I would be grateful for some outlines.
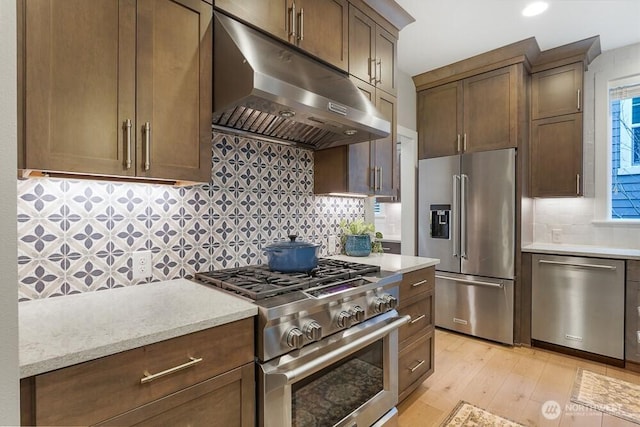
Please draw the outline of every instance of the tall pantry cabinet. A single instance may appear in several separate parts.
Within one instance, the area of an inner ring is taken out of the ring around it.
[[[372,141],[336,147],[315,152],[315,167],[314,190],[316,194],[337,193],[353,193],[382,196],[395,196],[398,190],[399,174],[396,152],[397,134],[397,86],[396,71],[398,30],[373,10],[358,2],[349,4],[349,73],[352,80],[375,106],[382,117],[391,122],[391,134],[387,137]]]

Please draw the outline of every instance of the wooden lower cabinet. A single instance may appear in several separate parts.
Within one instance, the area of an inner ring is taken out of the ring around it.
[[[104,357],[24,379],[21,384],[21,394],[30,398],[22,399],[22,425],[221,425],[254,426],[255,401],[253,317]],[[212,412],[211,405],[219,406],[219,412]],[[178,365],[183,368],[167,372]],[[148,375],[156,375],[151,381]]]
[[[399,329],[399,348],[398,381],[399,402],[403,400],[434,372],[434,315],[435,293],[435,267],[429,267],[404,274],[400,287],[400,299],[398,310],[401,315],[411,315],[411,321]]]
[[[238,426],[247,427],[255,425],[254,384],[255,368],[253,362],[200,383],[96,425],[101,426],[155,426],[159,427],[170,426],[206,426],[217,427]]]
[[[430,331],[418,336],[412,343],[399,352],[398,378],[399,402],[403,400],[434,372],[434,331],[432,328]]]

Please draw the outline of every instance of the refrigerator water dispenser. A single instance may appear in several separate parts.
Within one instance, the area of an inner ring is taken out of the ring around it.
[[[435,204],[430,206],[430,234],[432,238],[445,239],[449,239],[450,233],[451,205]]]

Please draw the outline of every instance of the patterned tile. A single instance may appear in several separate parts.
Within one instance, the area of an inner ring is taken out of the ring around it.
[[[154,184],[54,179],[33,179],[18,181],[18,255],[19,299],[26,300],[135,285],[139,283],[193,276],[195,272],[267,262],[261,248],[292,233],[322,244],[321,254],[325,254],[328,235],[336,233],[340,218],[356,219],[364,217],[364,202],[360,199],[313,196],[313,151],[215,132],[212,139],[212,174],[211,183],[180,188]],[[132,253],[140,250],[152,250],[153,278],[140,280],[132,278]]]

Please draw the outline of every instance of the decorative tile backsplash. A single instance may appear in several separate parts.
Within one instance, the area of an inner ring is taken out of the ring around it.
[[[54,179],[34,179],[18,181],[18,271],[20,300],[43,298],[191,276],[196,272],[265,262],[261,248],[272,241],[294,233],[307,240],[322,243],[321,254],[327,254],[328,235],[337,234],[340,219],[364,218],[364,200],[352,198],[318,197],[313,195],[313,152],[293,147],[219,133],[214,133],[212,179],[209,184],[186,187],[172,187],[161,185]],[[133,280],[131,253],[142,250],[152,251],[153,278],[145,280]]]

